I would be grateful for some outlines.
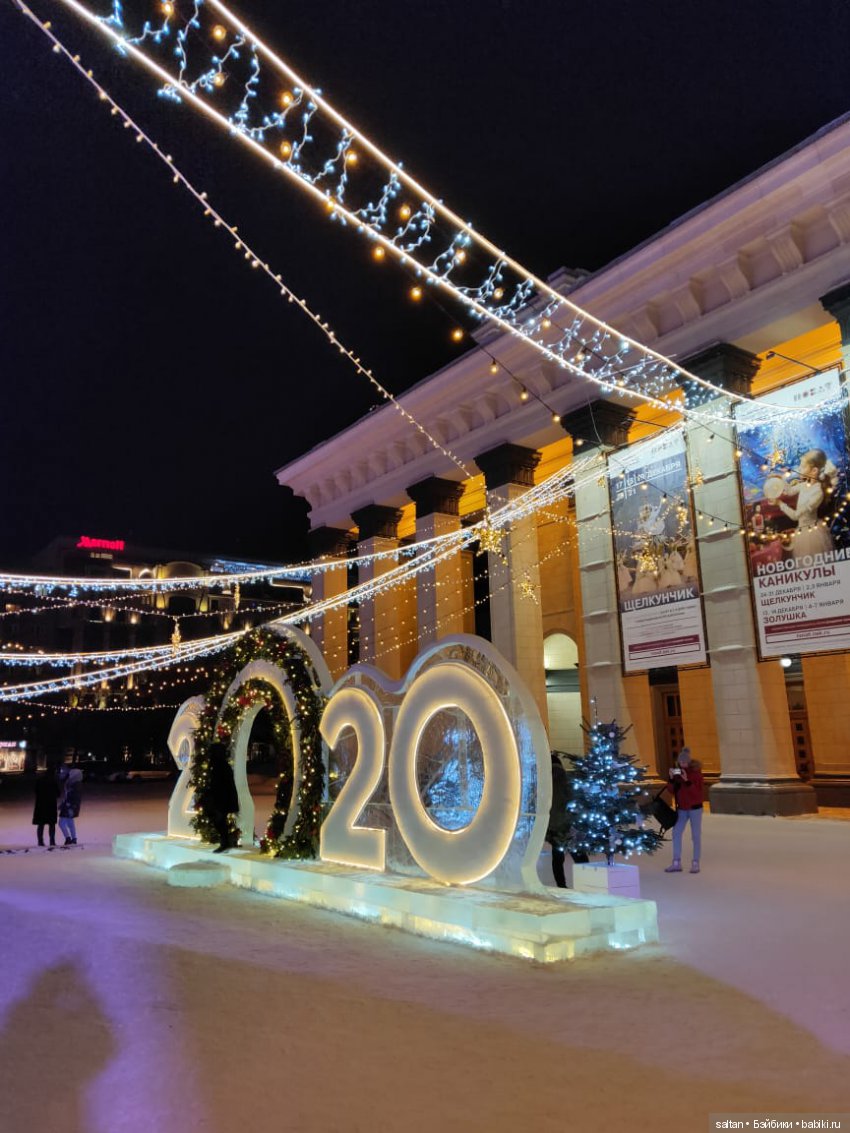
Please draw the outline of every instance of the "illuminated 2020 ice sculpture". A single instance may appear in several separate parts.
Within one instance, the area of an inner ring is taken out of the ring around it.
[[[253,701],[232,732],[230,744],[240,803],[239,823],[245,848],[213,860],[192,830],[190,768],[195,736],[204,707],[203,698],[193,698],[180,707],[168,741],[181,773],[170,804],[168,834],[118,836],[115,853],[180,871],[190,866],[202,879],[206,862],[233,883],[267,893],[365,917],[420,933],[547,961],[601,948],[624,947],[658,938],[653,902],[555,890],[543,885],[536,874],[551,802],[551,770],[547,738],[535,701],[515,671],[489,642],[465,634],[445,638],[421,652],[399,683],[369,665],[355,665],[331,688],[326,668],[313,642],[295,629],[279,629],[302,649],[316,688],[329,697],[320,724],[326,747],[328,814],[320,833],[320,860],[283,861],[258,852],[252,847],[255,806],[247,776],[247,746],[257,707]],[[267,661],[251,660],[229,685],[220,714],[248,681],[266,683],[283,701],[289,721],[293,766],[289,821],[297,819],[300,750],[297,714],[286,672]]]
[[[546,735],[536,706],[524,683],[489,642],[461,634],[444,639],[420,653],[401,682],[393,682],[373,666],[356,665],[336,685],[322,720],[322,733],[330,750],[332,788],[339,786],[333,807],[322,829],[321,860],[409,875],[421,873],[449,885],[487,884],[504,890],[538,890],[537,859],[543,844],[551,800],[551,770]]]

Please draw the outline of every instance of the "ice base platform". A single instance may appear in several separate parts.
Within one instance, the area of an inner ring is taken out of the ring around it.
[[[388,925],[431,939],[450,941],[544,963],[556,962],[603,951],[629,949],[658,940],[656,903],[607,894],[545,888],[536,893],[510,893],[483,888],[446,886],[429,879],[376,872],[318,861],[284,861],[245,848],[218,855],[196,841],[154,833],[120,834],[112,842],[115,857],[140,861],[163,870],[191,863],[209,862],[229,869],[229,883],[267,895]]]

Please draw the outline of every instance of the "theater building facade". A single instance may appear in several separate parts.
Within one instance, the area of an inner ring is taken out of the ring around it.
[[[561,270],[548,281],[577,305],[714,384],[717,394],[699,390],[701,419],[683,418],[673,398],[664,412],[592,385],[548,361],[525,342],[491,326],[476,331],[474,349],[410,389],[401,399],[408,412],[471,471],[467,477],[388,404],[279,470],[276,477],[310,504],[314,556],[342,563],[313,577],[314,598],[332,597],[395,566],[391,556],[350,568],[345,556],[368,555],[456,531],[565,469],[576,468],[575,488],[509,524],[500,547],[465,549],[397,587],[315,618],[310,629],[335,676],[360,659],[399,679],[422,647],[447,634],[473,631],[489,638],[522,675],[537,700],[553,749],[583,750],[582,720],[613,719],[630,726],[628,747],[661,778],[684,743],[703,761],[715,812],[792,815],[850,803],[850,550],[846,420],[843,410],[809,411],[840,392],[850,352],[850,119],[842,119],[594,274]],[[800,412],[770,417],[773,405]]]

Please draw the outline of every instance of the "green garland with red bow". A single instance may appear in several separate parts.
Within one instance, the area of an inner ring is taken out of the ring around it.
[[[298,793],[298,816],[290,834],[284,834],[293,794],[292,760],[284,760],[285,768],[278,778],[274,808],[260,845],[262,850],[276,857],[294,859],[314,858],[318,855],[319,832],[324,815],[323,795],[324,777],[320,723],[325,704],[312,663],[304,649],[289,637],[261,628],[242,638],[224,660],[216,666],[196,734],[191,783],[195,791],[196,811],[191,823],[204,842],[217,842],[217,834],[203,804],[207,791],[209,765],[206,753],[213,742],[229,744],[243,714],[260,701],[270,712],[274,735],[281,751],[290,750],[290,722],[286,709],[275,691],[264,680],[252,679],[245,682],[222,708],[227,691],[243,668],[252,661],[260,659],[270,662],[283,672],[293,696],[300,740],[301,776]],[[230,816],[233,832],[237,833],[236,816]]]

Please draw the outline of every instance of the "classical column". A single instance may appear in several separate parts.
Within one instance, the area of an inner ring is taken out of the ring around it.
[[[850,729],[850,698],[846,695],[850,684],[850,652],[840,654],[803,656],[802,667],[808,723],[814,767],[813,785],[817,792],[819,801],[825,806],[850,804],[850,751],[847,740]],[[837,322],[840,330],[843,369],[850,370],[850,284],[845,284],[822,297],[821,304]]]
[[[407,622],[406,597],[409,584],[391,588],[360,602],[360,660],[377,666],[393,679],[398,679],[403,675],[405,667],[402,644]],[[360,530],[357,548],[358,557],[399,549],[398,525],[402,512],[397,508],[373,504],[351,513]],[[360,565],[358,573],[359,583],[370,582],[394,569],[398,564],[396,556],[388,556]]]
[[[535,699],[544,723],[548,728],[548,714],[546,698],[537,521],[536,516],[532,514],[512,523],[506,528],[501,553],[490,551],[488,557],[490,596],[491,641],[522,676]],[[493,511],[522,496],[533,484],[533,474],[541,456],[536,450],[513,444],[503,444],[476,457],[476,463],[484,474],[489,508]]]
[[[344,603],[315,617],[311,622],[311,636],[321,651],[334,679],[342,675],[348,667],[348,606]],[[345,558],[353,543],[352,535],[346,530],[324,527],[309,532],[309,542],[311,557],[320,563]],[[318,602],[344,594],[348,588],[346,563],[327,569],[314,571],[311,578],[313,601]]]
[[[419,644],[420,648],[450,634],[464,632],[464,588],[462,566],[462,553],[459,548],[456,553],[417,575],[417,607]],[[416,542],[437,538],[460,530],[459,502],[464,490],[462,483],[432,476],[409,487],[406,492],[416,506]]]
[[[739,534],[743,520],[738,476],[734,427],[727,395],[714,396],[702,386],[686,385],[685,394],[688,407],[701,405],[712,419],[711,428],[691,422],[686,423],[690,475],[694,486],[695,523],[721,762],[721,778],[710,790],[711,809],[718,813],[789,815],[817,810],[814,790],[799,780],[795,768],[784,674],[778,660],[759,661],[745,542]],[[748,395],[758,364],[754,355],[728,344],[718,344],[682,362],[683,367],[732,394]],[[698,737],[684,737],[698,751]]]
[[[632,727],[628,742],[628,751],[654,766],[654,748],[648,679],[644,673],[624,678],[606,454],[613,449],[626,444],[633,415],[629,409],[603,400],[598,400],[563,417],[562,425],[573,438],[573,461],[581,461],[581,470],[575,490],[575,509],[580,585],[584,632],[584,649],[579,663],[585,678],[590,705],[584,706],[589,719],[614,720],[622,727]]]

